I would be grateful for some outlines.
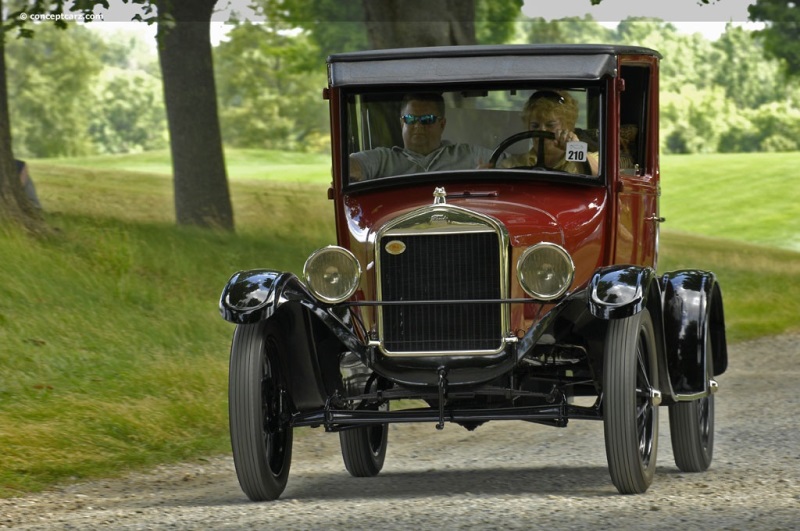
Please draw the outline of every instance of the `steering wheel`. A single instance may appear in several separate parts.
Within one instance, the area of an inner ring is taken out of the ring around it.
[[[512,135],[500,142],[493,152],[488,162],[489,168],[496,168],[496,164],[501,155],[512,145],[523,140],[533,138],[538,138],[537,155],[537,164],[533,167],[539,167],[544,168],[544,139],[555,139],[555,134],[549,131],[535,130],[528,130]]]

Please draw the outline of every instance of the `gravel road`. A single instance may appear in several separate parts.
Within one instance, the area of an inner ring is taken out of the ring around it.
[[[661,410],[658,469],[654,483],[645,495],[619,496],[610,481],[605,460],[602,422],[574,421],[564,430],[520,422],[493,422],[471,433],[453,424],[438,432],[432,424],[392,426],[385,469],[377,478],[357,479],[349,477],[342,464],[336,435],[313,429],[296,439],[289,485],[279,501],[268,503],[250,503],[239,488],[230,456],[159,468],[143,474],[61,487],[42,494],[0,501],[0,528],[23,529],[410,529],[696,529],[800,529],[800,348],[800,334],[768,338],[730,346],[730,370],[719,378],[720,390],[716,398],[716,446],[711,470],[700,474],[681,473],[673,463],[666,409]]]

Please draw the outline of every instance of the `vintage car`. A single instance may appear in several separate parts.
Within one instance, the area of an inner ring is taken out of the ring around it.
[[[277,499],[287,486],[294,427],[320,427],[339,434],[344,465],[352,476],[376,476],[384,464],[389,423],[454,423],[471,430],[492,420],[528,421],[564,428],[571,419],[602,420],[610,478],[620,493],[644,493],[653,480],[656,463],[660,407],[667,407],[675,463],[684,472],[707,470],[713,454],[715,377],[726,371],[727,353],[721,290],[714,273],[695,269],[657,273],[659,230],[659,52],[639,47],[603,45],[427,47],[337,54],[328,59],[329,86],[323,92],[330,105],[333,177],[329,192],[338,242],[311,253],[300,276],[267,268],[236,272],[225,286],[219,304],[224,319],[236,324],[230,356],[229,399],[230,429],[236,473],[244,493],[253,501]]]

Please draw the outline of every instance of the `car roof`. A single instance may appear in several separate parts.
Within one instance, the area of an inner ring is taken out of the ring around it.
[[[361,51],[331,55],[328,60],[330,86],[352,86],[440,84],[453,82],[545,80],[590,81],[616,75],[617,59],[618,55],[645,55],[660,58],[658,51],[642,47],[618,45],[504,45],[482,46],[452,46]]]

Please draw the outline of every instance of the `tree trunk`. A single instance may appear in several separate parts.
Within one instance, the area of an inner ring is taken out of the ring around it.
[[[174,179],[174,192],[177,224],[234,230],[234,221],[226,173],[217,106],[210,39],[210,20],[215,0],[167,0],[158,3],[160,8],[158,28],[159,52],[168,122]]]
[[[367,32],[371,46],[375,49],[434,46],[471,45],[476,43],[475,32],[475,0],[363,0]]]
[[[0,19],[0,224],[15,223],[33,231],[39,231],[43,226],[40,215],[36,211],[28,200],[21,185],[14,161],[12,145],[9,115],[4,43],[5,39],[5,30]],[[3,0],[0,0],[0,14],[5,9]]]

